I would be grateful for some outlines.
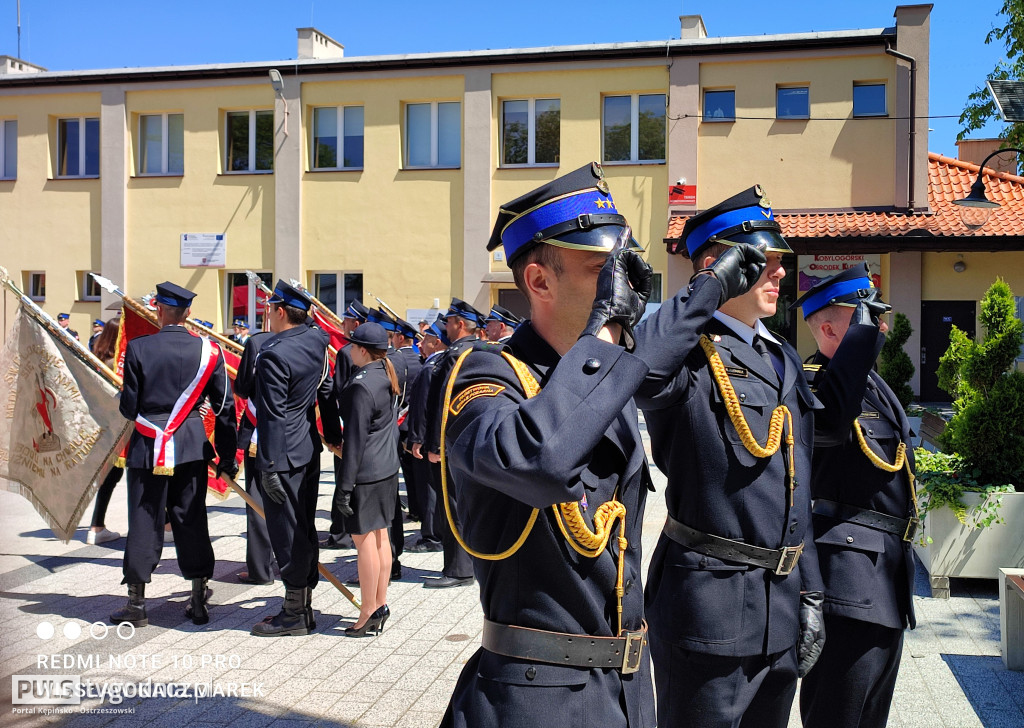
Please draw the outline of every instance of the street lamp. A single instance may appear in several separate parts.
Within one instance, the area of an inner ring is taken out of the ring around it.
[[[961,208],[960,212],[961,220],[966,227],[972,230],[980,229],[989,219],[994,209],[1000,207],[999,203],[989,200],[985,194],[983,174],[986,163],[996,155],[1006,152],[1013,152],[1024,155],[1024,150],[1016,148],[1005,148],[997,150],[985,158],[980,166],[978,175],[971,187],[969,195],[965,199],[954,200],[953,203]]]

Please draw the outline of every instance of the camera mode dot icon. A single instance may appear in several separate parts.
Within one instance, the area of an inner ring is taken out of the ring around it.
[[[47,640],[51,639],[55,633],[54,625],[47,621],[42,621],[37,627],[36,631],[37,635],[40,639]]]

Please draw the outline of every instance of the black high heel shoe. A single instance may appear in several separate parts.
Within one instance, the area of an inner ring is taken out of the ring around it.
[[[377,612],[373,612],[362,627],[346,627],[344,631],[345,636],[352,637],[361,637],[366,636],[376,629],[376,634],[379,634],[381,620]]]
[[[391,615],[390,610],[386,604],[375,610],[372,616],[378,618],[379,622],[377,630],[377,634],[381,633],[387,620]]]

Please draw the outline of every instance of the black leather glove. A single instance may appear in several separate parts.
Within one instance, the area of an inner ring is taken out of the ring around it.
[[[354,511],[351,507],[351,503],[352,491],[342,491],[336,492],[335,499],[335,506],[342,515],[346,517],[350,517],[354,515]]]
[[[710,267],[699,272],[709,271],[717,278],[722,287],[722,294],[719,302],[719,306],[731,299],[742,295],[752,288],[766,268],[767,259],[762,249],[743,243],[737,243],[724,252]]]
[[[640,321],[652,289],[653,273],[651,267],[634,251],[620,248],[611,252],[599,275],[596,294],[589,320],[581,335],[597,335],[608,323],[621,325],[626,349],[631,352],[635,346],[631,328]]]
[[[229,459],[223,458],[217,464],[215,473],[218,478],[223,474],[227,475],[231,480],[235,480],[239,471],[239,467],[233,458]]]
[[[883,302],[880,297],[880,292],[876,289],[872,289],[865,297],[860,299],[854,309],[851,321],[851,325],[855,325],[860,324],[873,326],[877,328],[880,326],[880,316],[891,311],[891,306]]]
[[[283,504],[287,498],[287,494],[277,472],[272,471],[268,472],[261,472],[260,479],[260,483],[265,497],[278,504]]]
[[[803,678],[812,668],[820,656],[826,638],[823,617],[822,607],[824,596],[822,592],[816,591],[801,593],[799,616],[801,632],[797,647],[798,665],[798,677]]]

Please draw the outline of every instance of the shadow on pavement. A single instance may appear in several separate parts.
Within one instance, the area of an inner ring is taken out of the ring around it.
[[[943,654],[942,658],[958,682],[978,717],[986,728],[1018,728],[1024,724],[1024,672],[1014,672],[1006,669],[1000,657],[950,654]]]

